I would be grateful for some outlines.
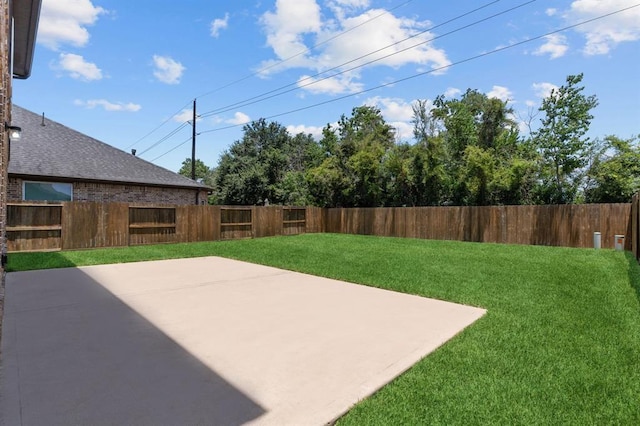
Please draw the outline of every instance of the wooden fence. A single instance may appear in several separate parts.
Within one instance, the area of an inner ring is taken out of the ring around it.
[[[515,244],[559,246],[588,248],[593,246],[593,232],[601,232],[602,248],[614,248],[614,235],[624,235],[626,249],[631,250],[632,239],[630,223],[631,204],[589,204],[583,205],[492,206],[478,207],[350,208],[328,209],[325,221],[325,232],[462,241]]]
[[[336,208],[261,206],[242,207],[232,206],[163,206],[131,205],[124,203],[100,203],[72,202],[57,204],[8,203],[7,243],[9,252],[41,250],[65,250],[161,243],[206,241],[326,232],[481,242],[578,247],[593,247],[593,232],[602,232],[602,248],[614,248],[614,235],[625,235],[625,248],[639,255],[639,239],[640,201],[636,195],[632,203],[626,204],[563,205],[547,206],[437,207],[359,208]]]
[[[67,202],[59,204],[8,203],[7,242],[9,252],[51,250],[66,250],[150,244],[207,241],[297,234],[307,232],[322,232],[321,224],[318,220],[320,208],[310,207],[283,207],[279,206],[259,207],[195,206],[163,206],[131,205],[124,203]]]
[[[630,227],[631,241],[631,250],[636,258],[636,259],[640,261],[640,193],[638,193],[633,196],[631,206],[631,223]]]

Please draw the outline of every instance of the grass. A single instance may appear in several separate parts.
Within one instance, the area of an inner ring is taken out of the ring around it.
[[[328,234],[309,234],[297,236],[223,242],[153,246],[67,252],[10,254],[8,268],[12,271],[31,269],[209,255],[219,255],[414,294],[488,308],[487,315],[368,399],[358,404],[338,422],[342,425],[456,424],[640,424],[640,267],[630,254],[612,251],[416,240]]]

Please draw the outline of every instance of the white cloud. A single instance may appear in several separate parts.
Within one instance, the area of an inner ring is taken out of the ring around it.
[[[381,112],[386,121],[411,121],[413,117],[413,103],[403,100],[405,99],[397,98],[374,97],[367,99],[364,103],[365,105],[377,107]]]
[[[276,0],[276,12],[266,12],[260,20],[267,33],[267,44],[272,48],[279,59],[289,59],[288,66],[295,66],[308,65],[306,55],[301,53],[307,49],[303,39],[304,35],[310,33],[318,33],[321,28],[320,8],[315,0]]]
[[[167,84],[178,84],[186,68],[182,64],[167,56],[153,55],[153,61],[155,68],[153,75],[160,81]]]
[[[345,6],[353,8],[365,8],[369,6],[370,4],[370,0],[334,0],[333,3],[334,5]]]
[[[546,42],[533,52],[534,55],[544,55],[549,54],[551,59],[555,59],[564,56],[568,49],[567,41],[565,36],[560,34],[552,34],[545,37]]]
[[[491,90],[486,94],[488,98],[496,98],[504,102],[512,101],[513,97],[513,93],[507,88],[502,86],[494,85]]]
[[[300,125],[287,125],[286,128],[290,135],[294,136],[300,133],[306,134],[310,134],[317,140],[322,138],[323,127],[312,126]]]
[[[370,6],[370,0],[334,0],[327,2],[327,5],[335,15],[339,19],[344,18],[344,16],[350,13],[354,13],[355,11],[360,9],[364,9]]]
[[[414,127],[412,123],[408,122],[389,122],[389,125],[394,128],[395,134],[397,140],[406,141],[414,138]]]
[[[137,112],[142,108],[139,104],[118,102],[114,103],[103,99],[94,99],[85,101],[79,100],[75,100],[74,103],[75,105],[82,106],[88,109],[92,109],[96,107],[101,107],[107,111],[114,111]]]
[[[72,78],[86,81],[99,80],[103,78],[102,71],[93,63],[85,61],[83,57],[79,55],[68,53],[61,53],[59,56],[59,61],[56,66],[57,67],[69,73]]]
[[[640,8],[635,8],[583,25],[576,27],[575,31],[585,35],[586,43],[583,50],[586,55],[593,55],[606,54],[620,43],[640,40]],[[607,14],[636,4],[636,0],[610,0],[606,1],[596,0],[576,0],[571,3],[571,8],[563,15],[569,23],[576,23]]]
[[[227,123],[234,125],[240,125],[245,124],[250,122],[251,120],[249,116],[241,112],[237,112],[234,114],[234,118],[226,120],[224,121]]]
[[[302,76],[298,82],[298,87],[303,88],[311,93],[318,94],[324,93],[329,94],[354,93],[362,90],[364,86],[361,83],[353,81],[353,74],[343,74],[335,77],[327,78],[313,78],[309,76]]]
[[[178,123],[192,122],[193,118],[193,110],[191,109],[184,109],[179,113],[177,114],[172,117],[172,120]],[[202,117],[196,116],[196,121],[200,121]]]
[[[418,21],[414,19],[398,17],[382,9],[361,10],[369,6],[370,2],[365,0],[334,0],[328,2],[328,9],[321,10],[316,0],[277,0],[275,12],[266,12],[260,20],[267,35],[267,43],[274,51],[276,58],[262,63],[260,67],[262,77],[291,68],[301,68],[320,73],[327,71],[332,73],[341,72],[346,74],[333,77],[327,81],[310,86],[306,89],[314,93],[328,93],[333,94],[354,92],[354,87],[361,87],[361,69],[373,67],[386,67],[397,68],[410,64],[416,65],[423,69],[430,69],[436,74],[445,72],[450,63],[444,50],[435,48],[430,40],[435,36],[424,30],[431,24],[427,21]]]
[[[105,9],[94,5],[91,0],[43,0],[42,2],[38,30],[37,41],[50,49],[57,50],[61,44],[69,44],[79,47],[85,46],[88,42],[90,37],[89,32],[86,27],[94,24],[100,15],[107,13]]]
[[[545,10],[545,14],[548,16],[555,16],[557,13],[557,9],[555,8],[548,8]]]
[[[211,36],[215,38],[219,36],[221,30],[228,28],[229,16],[227,12],[224,17],[225,18],[218,18],[213,20],[211,24],[210,31]]]
[[[430,64],[433,70],[451,64],[443,50],[433,48],[428,41],[434,35],[426,32],[411,39],[394,45],[396,43],[407,38],[428,26],[429,22],[421,22],[404,18],[399,18],[380,9],[372,9],[359,15],[343,19],[341,23],[341,31],[354,29],[343,36],[329,43],[324,55],[331,61],[326,65],[335,65],[335,62],[341,63],[350,61],[361,56],[365,56],[374,50],[385,49],[380,52],[357,61],[348,65],[349,67],[366,63],[376,59],[380,59],[375,65],[383,65],[396,68],[410,63],[422,65]],[[375,18],[375,22],[364,23]]]
[[[462,93],[462,92],[460,89],[451,87],[445,90],[444,95],[447,98],[454,98]]]
[[[536,96],[540,98],[546,98],[550,95],[552,90],[557,90],[558,86],[554,84],[547,82],[543,82],[539,83],[533,83],[532,87]]]

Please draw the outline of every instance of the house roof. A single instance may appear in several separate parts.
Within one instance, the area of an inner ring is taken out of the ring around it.
[[[13,52],[13,75],[17,78],[25,79],[30,77],[33,58],[37,30],[41,4],[41,0],[12,0],[11,5],[12,10],[11,12],[14,19]]]
[[[49,119],[45,119],[41,116],[13,104],[12,111],[12,124],[22,128],[21,140],[11,143],[8,175],[32,178],[93,181],[128,184],[140,184],[153,186],[208,189],[205,185],[201,184],[104,143]]]

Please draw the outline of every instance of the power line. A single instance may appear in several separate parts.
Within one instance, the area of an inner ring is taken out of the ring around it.
[[[443,34],[402,49],[373,60],[358,65],[324,77],[314,81],[313,78],[355,62],[382,51],[405,42],[420,35],[455,21],[496,3],[501,0],[496,0],[437,25],[424,30],[416,34],[346,62],[323,71],[314,75],[306,77],[293,83],[290,83],[281,87],[242,101],[201,114],[204,117],[229,111],[236,108],[250,105],[264,101],[323,81],[369,65],[399,54],[428,43],[474,26],[527,5],[537,0],[530,0],[524,3],[458,28]],[[310,82],[302,85],[300,83],[308,80],[312,80]],[[288,90],[280,91],[292,86],[296,86]]]
[[[407,81],[416,78],[484,57],[541,39],[545,37],[572,29],[616,14],[621,13],[636,7],[640,6],[640,3],[571,25],[506,46],[500,47],[493,50],[457,61],[445,66],[440,67],[416,74],[390,82],[336,98],[299,108],[281,113],[276,114],[263,118],[267,120],[302,111],[342,100]],[[215,132],[242,126],[243,125],[230,125],[224,127],[203,131],[200,134]]]
[[[149,161],[152,162],[153,162],[174,151],[178,148],[182,146],[193,139],[192,138],[190,135],[190,137],[186,139],[182,142],[174,147],[168,151]]]
[[[173,131],[166,135],[158,141],[153,144],[138,154],[140,156],[141,156],[147,152],[160,144],[176,134],[190,123],[186,122],[181,124],[178,128],[174,129]]]
[[[243,77],[200,95],[196,98],[200,98],[214,93],[239,83],[266,71],[313,50],[314,49],[340,37],[377,19],[393,11],[410,3],[415,0],[408,0],[400,4],[353,27],[343,31],[304,50],[286,58],[271,64]]]
[[[433,69],[373,87],[336,98],[288,111],[276,114],[263,118],[267,120],[287,115],[321,106],[346,99],[376,90],[387,87],[442,70],[478,59],[535,41],[551,35],[559,33],[602,19],[615,15],[640,6],[640,3],[586,20],[518,42],[454,62],[448,65]],[[244,126],[246,124],[235,124],[214,129],[203,131],[197,134],[202,134],[216,132]],[[188,141],[188,140],[166,152],[156,159],[161,157],[171,152]]]
[[[226,84],[208,92],[204,93],[194,98],[197,99],[219,91],[223,89],[239,83],[281,64],[310,51],[316,48],[340,37],[381,17],[414,1],[415,0],[408,0],[400,4],[353,27],[318,43],[298,53],[269,65],[239,79]],[[127,149],[132,147],[149,136],[163,126],[184,109],[191,102],[188,102],[176,112],[148,133],[126,148]],[[163,142],[168,138],[174,135],[176,130],[179,130],[183,127],[179,127],[145,150],[142,153],[146,152],[152,148]],[[502,0],[496,0],[495,2]]]
[[[125,149],[127,150],[132,147],[134,146],[152,134],[167,123],[168,122],[176,115],[182,111],[185,107],[189,105],[189,103],[187,103],[183,106],[176,112],[171,115],[164,121],[159,125],[149,132],[137,140],[126,148]]]

